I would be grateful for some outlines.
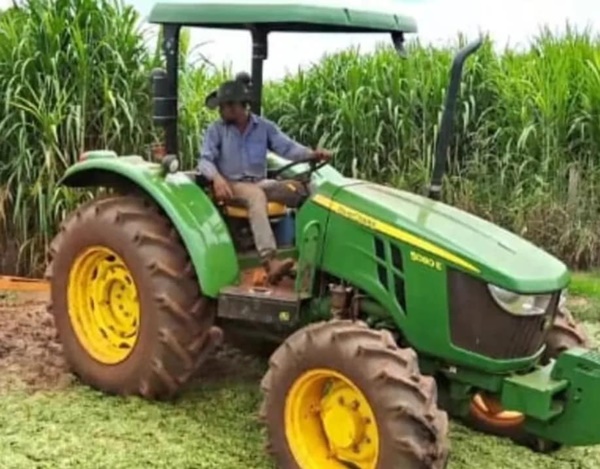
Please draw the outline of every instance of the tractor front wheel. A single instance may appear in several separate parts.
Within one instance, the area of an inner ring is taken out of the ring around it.
[[[47,276],[51,284],[51,301],[50,306],[66,358],[73,371],[84,382],[107,393],[124,395],[137,394],[150,399],[172,398],[195,372],[207,354],[223,335],[218,328],[213,327],[214,317],[201,293],[197,277],[186,250],[169,220],[149,200],[131,196],[113,196],[95,200],[79,208],[65,221],[51,245]]]
[[[542,363],[547,364],[551,359],[555,359],[564,351],[577,347],[590,348],[591,344],[590,340],[582,326],[576,322],[569,310],[563,306],[558,308],[558,312],[548,334],[546,341],[546,349],[542,358]]]
[[[448,421],[446,413],[437,409],[437,386],[433,379],[420,374],[416,354],[412,349],[399,349],[389,332],[369,329],[364,323],[335,320],[306,326],[288,338],[272,355],[269,369],[261,384],[264,397],[260,415],[266,424],[270,449],[280,467],[292,469],[340,469],[350,467],[358,469],[444,469],[448,460]]]

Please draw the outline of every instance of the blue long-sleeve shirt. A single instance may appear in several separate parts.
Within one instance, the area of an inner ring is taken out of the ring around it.
[[[308,148],[296,142],[280,130],[275,123],[251,113],[248,125],[243,133],[234,125],[227,124],[220,120],[215,122],[209,126],[205,133],[198,166],[199,172],[208,179],[212,180],[218,171],[225,179],[233,181],[249,178],[257,180],[265,179],[267,172],[267,162],[266,157],[269,150],[286,159],[294,161],[311,156],[311,152]]]

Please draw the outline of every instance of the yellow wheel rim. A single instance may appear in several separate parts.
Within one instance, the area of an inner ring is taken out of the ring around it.
[[[116,253],[105,247],[95,246],[87,249],[77,257],[70,271],[68,283],[68,314],[79,343],[95,360],[103,364],[112,365],[120,363],[130,355],[136,343],[139,334],[140,310],[137,288],[126,264]]]
[[[285,431],[288,444],[297,463],[303,469],[375,469],[378,460],[379,448],[379,434],[373,411],[363,393],[347,378],[336,371],[325,369],[315,369],[304,373],[294,383],[288,393],[285,406]]]

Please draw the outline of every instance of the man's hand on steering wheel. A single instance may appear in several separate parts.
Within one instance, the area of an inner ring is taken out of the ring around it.
[[[332,156],[332,152],[330,150],[319,148],[318,148],[312,151],[312,158],[319,162],[322,161],[328,161],[330,160]]]
[[[279,168],[273,172],[271,177],[274,179],[280,179],[281,175],[291,168],[303,164],[308,164],[309,168],[291,177],[291,179],[297,180],[303,182],[308,178],[310,178],[310,175],[326,165],[327,165],[332,156],[332,152],[328,150],[318,148],[318,149],[309,151],[306,157],[289,163]]]

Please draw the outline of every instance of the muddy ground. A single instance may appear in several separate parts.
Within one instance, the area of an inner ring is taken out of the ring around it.
[[[46,293],[26,293],[18,294],[11,292],[0,292],[0,389],[25,386],[33,390],[52,389],[67,386],[71,381],[62,353],[61,347],[56,338],[52,318],[46,310]]]
[[[77,380],[69,371],[62,354],[62,348],[57,338],[51,314],[46,311],[47,294],[36,292],[17,293],[0,291],[0,391],[24,388],[31,391],[56,390],[67,387]],[[233,376],[237,378],[258,379],[264,370],[263,364],[255,358],[244,354],[230,346],[224,344],[203,366],[199,373],[203,380],[220,380]]]

